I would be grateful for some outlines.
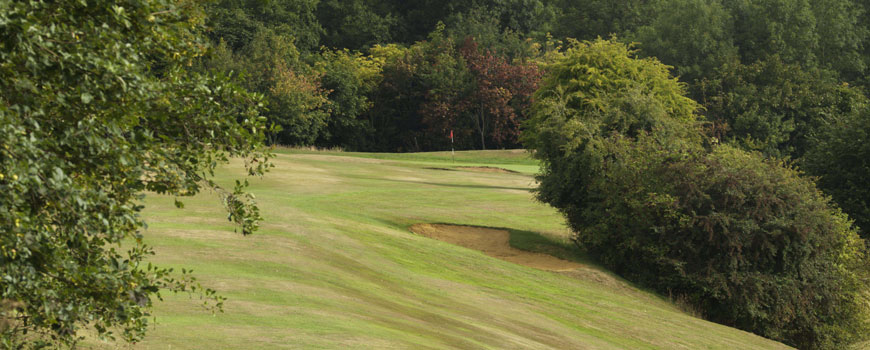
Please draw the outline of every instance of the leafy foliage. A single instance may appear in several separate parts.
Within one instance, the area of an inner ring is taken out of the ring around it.
[[[0,281],[0,296],[2,300],[0,342],[6,348],[54,346],[76,343],[78,328],[92,327],[105,337],[117,330],[126,341],[140,340],[147,327],[148,309],[159,290],[203,292],[208,303],[219,307],[223,299],[198,286],[186,270],[179,277],[170,270],[143,263],[152,251],[142,240],[141,199],[146,191],[188,197],[208,187],[221,193],[230,218],[245,235],[257,229],[260,217],[251,195],[243,193],[244,183],[238,181],[233,189],[225,190],[209,179],[216,166],[232,157],[244,157],[249,175],[262,174],[268,167],[268,154],[259,149],[264,136],[264,119],[257,115],[258,98],[243,91],[223,78],[197,74],[187,69],[208,47],[195,29],[203,17],[193,2],[149,0],[93,2],[77,1],[0,1],[0,121]]]
[[[734,44],[734,30],[732,17],[721,4],[715,1],[699,0],[658,0],[651,3],[648,7],[652,18],[648,24],[637,29],[629,38],[640,43],[641,53],[650,57],[655,57],[661,61],[674,66],[674,72],[681,80],[695,84],[699,80],[710,77],[724,64],[734,62],[737,58],[737,48]]]
[[[726,140],[744,149],[759,151],[774,157],[797,159],[803,155],[809,144],[808,136],[829,119],[842,114],[850,113],[864,103],[865,98],[860,91],[839,83],[827,72],[819,70],[806,71],[797,65],[784,63],[778,57],[774,56],[767,60],[748,65],[726,65],[721,68],[714,79],[715,83],[705,87],[702,93],[707,103],[707,114],[710,120],[727,127]]]
[[[372,104],[368,97],[380,82],[383,59],[371,56],[365,56],[358,52],[353,53],[348,50],[324,50],[315,64],[315,69],[321,73],[320,83],[327,92],[329,115],[326,133],[320,136],[319,144],[330,146],[338,145],[346,149],[360,149],[365,147],[364,139],[371,131],[370,126],[363,118],[370,108]]]
[[[390,11],[391,7],[384,2],[356,0],[349,1],[345,0],[325,0],[319,2],[317,12],[319,21],[326,31],[322,41],[323,45],[329,47],[359,50],[377,44],[387,44],[393,36],[394,28],[398,23],[398,18]]]
[[[608,37],[614,34],[620,35],[631,32],[646,22],[646,1],[581,0],[553,0],[559,10],[554,27],[554,34],[558,37],[590,40],[600,37]]]
[[[527,124],[523,141],[526,146],[536,150],[538,157],[546,162],[568,156],[584,145],[568,139],[585,139],[617,132],[633,135],[642,130],[659,129],[678,138],[697,139],[690,127],[700,106],[684,96],[684,85],[669,76],[668,67],[653,59],[633,59],[634,51],[627,45],[599,39],[591,42],[573,42],[561,59],[545,67],[546,76],[534,96],[535,102],[531,108],[531,118]]]
[[[846,74],[863,70],[863,62],[857,58],[860,43],[866,39],[866,29],[856,26],[860,13],[855,3],[849,0],[830,0],[820,1],[798,0],[742,0],[724,3],[730,10],[735,21],[736,37],[735,41],[740,49],[741,61],[748,64],[775,55],[787,63],[800,64],[805,67],[831,68]]]
[[[860,110],[829,119],[812,137],[810,149],[800,163],[808,173],[817,176],[819,187],[832,196],[839,205],[856,223],[865,239],[870,238],[870,186],[866,185],[870,182],[870,115],[865,107]]]
[[[837,349],[851,343],[868,329],[866,294],[869,272],[865,244],[857,235],[848,217],[835,209],[813,183],[779,161],[703,139],[693,117],[698,105],[683,96],[683,86],[668,75],[667,67],[651,59],[635,59],[626,45],[601,40],[574,44],[561,60],[549,66],[541,88],[537,93],[523,141],[543,163],[538,198],[562,211],[575,233],[575,241],[603,263],[629,279],[692,302],[709,319],[746,330],[805,349]]]
[[[370,50],[371,56],[384,62],[379,83],[370,96],[372,106],[367,116],[367,120],[373,131],[367,139],[367,149],[379,151],[420,151],[421,147],[418,138],[423,136],[422,130],[424,127],[417,112],[424,98],[420,78],[416,73],[420,54],[420,46],[407,48],[392,44],[384,46],[375,46]]]
[[[474,42],[483,49],[491,51],[497,56],[511,60],[515,58],[522,59],[534,56],[533,48],[529,43],[530,39],[525,37],[524,33],[504,28],[496,14],[480,9],[475,9],[469,12],[457,14],[451,17],[449,21],[445,23],[445,30],[447,36],[462,43],[468,38],[473,38]]]
[[[857,340],[867,331],[866,280],[868,270],[865,245],[853,229],[847,216],[832,208],[827,199],[811,182],[779,162],[727,146],[716,146],[712,153],[668,149],[664,141],[644,136],[635,142],[620,136],[607,139],[598,151],[603,159],[598,177],[590,185],[589,195],[596,203],[568,218],[577,233],[576,240],[614,270],[632,280],[690,301],[711,320],[746,330],[804,349],[838,349]]]
[[[448,136],[451,129],[457,129],[456,137],[461,148],[471,147],[472,142],[468,142],[475,127],[466,118],[466,98],[474,88],[474,76],[469,70],[466,62],[460,53],[453,38],[445,37],[442,27],[430,36],[431,41],[415,45],[417,50],[411,51],[418,55],[408,58],[413,60],[415,69],[412,73],[418,77],[420,83],[419,88],[424,99],[415,114],[419,114],[420,121],[425,128],[420,136],[431,149],[448,149],[450,142]]]
[[[311,50],[317,48],[324,30],[316,15],[319,0],[219,0],[207,5],[209,26],[212,30],[208,33],[213,42],[225,41],[231,50],[237,51],[252,41],[257,33],[263,30],[268,30],[279,36],[295,38],[295,44],[305,50]]]
[[[461,44],[457,44],[452,37],[445,35],[445,26],[431,34],[430,39],[405,49],[395,45],[374,47],[371,51],[374,60],[382,62],[382,78],[371,93],[372,109],[367,116],[375,136],[372,144],[381,144],[375,149],[413,151],[450,149],[450,130],[454,131],[456,148],[516,147],[519,125],[525,118],[525,109],[540,77],[536,62],[519,60],[511,61],[479,46],[473,38],[468,38]]]
[[[326,132],[329,114],[326,108],[328,102],[326,90],[321,87],[320,75],[302,61],[300,53],[293,43],[293,39],[264,29],[255,33],[253,39],[238,52],[234,52],[223,42],[216,48],[215,53],[204,65],[203,69],[220,72],[233,77],[242,82],[248,90],[263,94],[267,109],[263,114],[277,126],[270,134],[270,143],[278,143],[290,145],[311,145]]]
[[[486,149],[486,138],[491,139],[496,146],[512,146],[517,144],[520,131],[519,127],[523,120],[532,94],[537,88],[541,76],[536,64],[519,62],[513,64],[487,50],[481,50],[470,37],[460,49],[460,53],[464,59],[474,79],[473,89],[462,104],[467,113],[472,116],[481,141],[481,149]]]

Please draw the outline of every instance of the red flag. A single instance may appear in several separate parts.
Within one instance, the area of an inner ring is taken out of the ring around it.
[[[452,142],[454,137],[453,135],[453,131],[451,128],[450,133],[450,137]]]

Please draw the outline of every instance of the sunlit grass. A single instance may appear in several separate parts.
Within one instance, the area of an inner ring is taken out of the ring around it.
[[[663,298],[637,289],[592,264],[583,273],[565,274],[547,272],[508,263],[478,252],[411,234],[406,228],[417,223],[443,223],[504,228],[512,231],[511,244],[520,248],[542,251],[589,264],[574,252],[563,220],[553,209],[533,200],[535,162],[523,151],[457,152],[455,164],[449,152],[425,154],[362,154],[300,150],[280,150],[272,173],[251,183],[266,219],[260,232],[246,238],[233,233],[214,193],[185,199],[186,209],[175,209],[172,198],[148,196],[146,217],[150,225],[145,239],[158,250],[153,261],[159,265],[192,268],[203,284],[216,289],[227,298],[225,312],[212,316],[187,295],[170,295],[154,309],[157,322],[146,341],[132,348],[151,349],[378,349],[385,348],[408,349],[773,349],[785,346],[750,334],[685,315]],[[524,173],[486,173],[455,168],[481,165],[515,169]],[[242,174],[235,166],[221,170],[218,181],[228,182]],[[96,347],[114,348],[117,344],[96,344]]]

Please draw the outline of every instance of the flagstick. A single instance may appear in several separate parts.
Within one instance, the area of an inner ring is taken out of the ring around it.
[[[451,149],[452,161],[455,165],[455,151],[454,144],[453,131],[452,129],[450,133],[451,139]]]

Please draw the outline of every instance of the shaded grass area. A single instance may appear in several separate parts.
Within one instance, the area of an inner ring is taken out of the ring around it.
[[[553,209],[532,200],[533,179],[529,174],[433,170],[478,164],[485,158],[490,166],[534,168],[538,165],[512,163],[516,154],[499,151],[468,155],[468,162],[445,160],[443,155],[421,155],[416,159],[398,159],[407,155],[382,155],[381,159],[359,154],[281,150],[272,173],[251,183],[266,220],[258,233],[245,237],[233,233],[214,193],[184,199],[186,210],[175,209],[172,198],[153,196],[146,197],[146,242],[157,249],[153,262],[163,266],[192,268],[204,285],[214,288],[228,298],[224,313],[213,315],[204,311],[188,295],[170,295],[153,310],[157,321],[145,342],[130,347],[137,349],[390,349],[780,349],[786,346],[747,333],[691,317],[660,297],[607,279],[609,273],[591,265],[588,271],[574,275],[542,271],[505,262],[468,249],[414,235],[406,229],[416,223],[439,223],[508,228],[513,246],[585,262],[582,256],[572,255],[564,220]],[[242,175],[237,163],[219,172],[218,182],[227,183]],[[89,348],[117,348],[119,344],[89,341]]]
[[[533,252],[545,253],[559,258],[565,260],[580,262],[582,263],[593,264],[593,262],[575,247],[572,245],[567,237],[548,237],[536,232],[511,229],[507,229],[510,233],[510,245],[515,248]]]

